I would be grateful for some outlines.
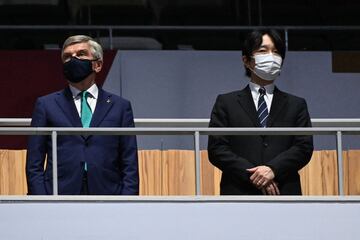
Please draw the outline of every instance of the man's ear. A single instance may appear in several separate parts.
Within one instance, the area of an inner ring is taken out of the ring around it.
[[[101,60],[96,60],[98,61],[93,61],[93,70],[97,73],[99,73],[101,70],[103,65],[103,61]]]
[[[250,60],[244,55],[243,54],[242,59],[244,64],[246,68],[250,68]]]

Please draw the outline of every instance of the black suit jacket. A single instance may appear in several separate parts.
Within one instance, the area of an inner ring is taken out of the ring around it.
[[[298,171],[310,161],[313,150],[313,141],[312,136],[209,136],[208,147],[209,159],[212,164],[222,170],[221,188],[221,194],[226,195],[236,195],[243,194],[247,195],[262,194],[256,187],[252,185],[249,179],[250,175],[246,169],[261,165],[269,166],[275,172],[275,180],[278,184],[281,195],[301,195],[300,179]],[[210,127],[261,127],[258,118],[256,110],[249,86],[244,89],[218,96],[212,111],[210,123]],[[311,122],[305,100],[281,91],[275,87],[273,99],[267,123],[267,127],[311,127]]]

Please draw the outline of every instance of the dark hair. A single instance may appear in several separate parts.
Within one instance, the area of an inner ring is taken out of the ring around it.
[[[264,35],[268,35],[270,37],[283,60],[285,59],[285,54],[286,50],[285,48],[285,44],[282,38],[279,33],[275,30],[271,29],[265,29],[263,30],[255,30],[248,34],[245,39],[243,46],[242,53],[242,55],[246,57],[247,60],[250,60],[255,50],[259,49],[262,43],[262,38]],[[245,65],[246,75],[246,76],[250,77],[251,76],[251,72]]]

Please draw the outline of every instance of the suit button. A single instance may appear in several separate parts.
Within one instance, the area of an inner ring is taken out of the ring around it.
[[[268,143],[263,143],[264,148],[265,147],[268,147]]]
[[[88,142],[85,142],[85,143],[86,148],[89,144]]]

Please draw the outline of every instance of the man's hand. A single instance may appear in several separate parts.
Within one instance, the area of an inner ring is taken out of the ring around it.
[[[254,186],[255,186],[259,189],[261,189],[268,185],[275,177],[274,173],[270,167],[262,165],[263,166],[259,166],[249,169],[246,170],[251,173],[253,174],[250,176],[250,180]]]
[[[275,181],[270,181],[269,184],[262,188],[261,190],[264,195],[280,195],[280,191],[279,191],[277,183],[273,182]]]

